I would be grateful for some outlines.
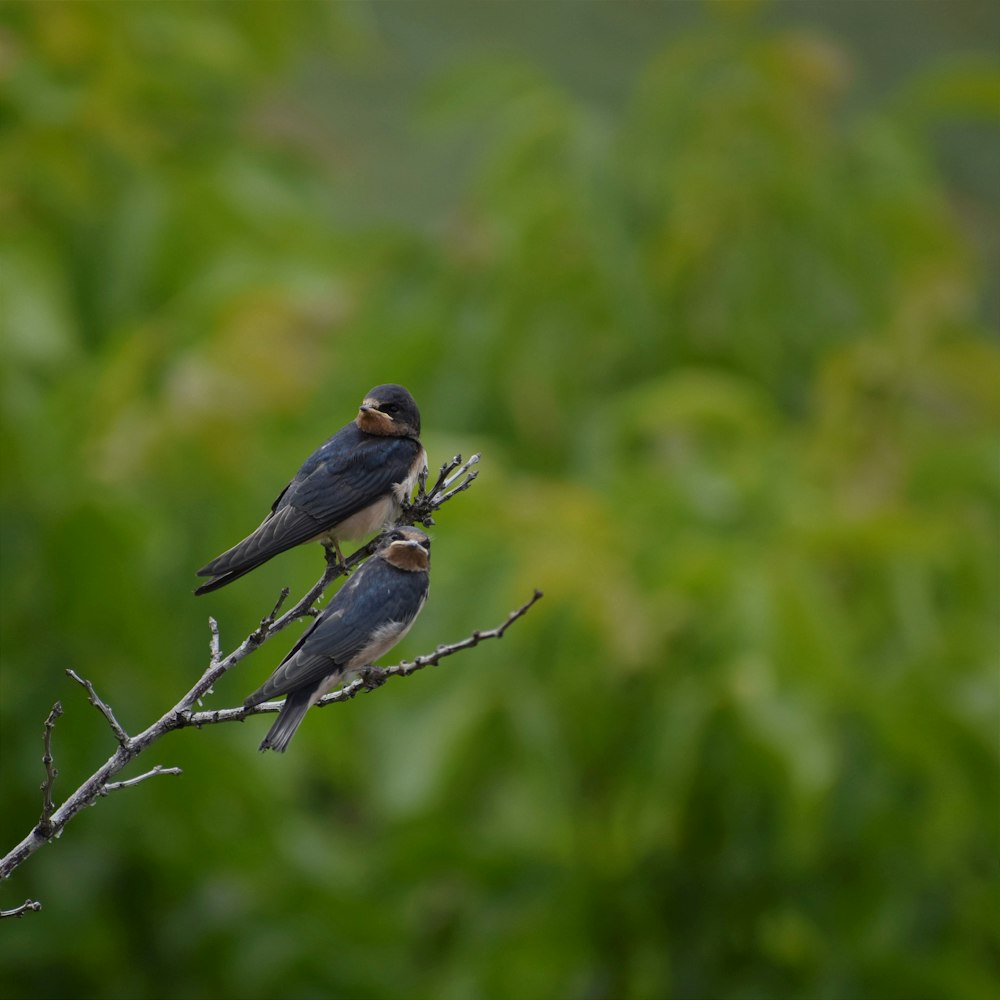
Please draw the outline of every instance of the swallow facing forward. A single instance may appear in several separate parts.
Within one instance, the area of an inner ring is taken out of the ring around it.
[[[252,534],[199,570],[197,575],[213,577],[194,591],[197,595],[218,589],[266,562],[274,556],[301,543],[314,540],[334,545],[342,563],[339,541],[360,538],[394,521],[404,498],[408,498],[426,463],[426,454],[419,440],[420,412],[410,393],[401,385],[389,384],[374,387],[363,400],[355,420],[342,428],[310,456],[275,501],[269,514]]]
[[[287,695],[280,713],[258,749],[284,752],[309,708],[322,696],[346,680],[348,675],[369,665],[399,642],[411,627],[426,600],[429,583],[430,541],[425,533],[413,527],[399,527],[387,535],[376,552],[339,591],[261,688],[243,702],[247,709],[281,695]]]

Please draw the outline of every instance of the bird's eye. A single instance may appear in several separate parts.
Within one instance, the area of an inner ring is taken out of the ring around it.
[[[395,414],[398,410],[398,406],[392,403],[388,403],[381,406],[384,413],[391,414]]]

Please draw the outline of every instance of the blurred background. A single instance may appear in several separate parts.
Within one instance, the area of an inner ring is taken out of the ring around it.
[[[307,720],[286,757],[255,752],[268,720],[170,734],[138,762],[184,768],[103,800],[1,886],[3,908],[37,897],[44,911],[0,926],[0,994],[6,997],[991,998],[1000,976],[998,770],[998,575],[1000,7],[976,0],[947,3],[8,3],[0,11],[0,331],[2,335],[2,852],[39,819],[43,718],[57,698],[66,708],[54,734],[60,800],[113,752],[111,732],[64,670],[88,676],[133,733],[171,706],[207,666],[210,613],[232,649],[272,605],[281,585],[304,591],[323,567],[318,546],[288,553],[218,594],[193,599],[194,570],[254,527],[306,454],[350,418],[372,384],[401,381],[419,401],[432,468],[455,453],[483,452],[480,480],[437,519],[430,603],[396,655],[407,658],[499,623],[538,586],[547,596],[503,638]],[[292,627],[222,679],[207,707],[235,706],[266,677],[302,629]]]

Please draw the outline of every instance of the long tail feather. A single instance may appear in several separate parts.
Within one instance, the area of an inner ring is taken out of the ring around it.
[[[295,692],[287,697],[277,719],[268,732],[258,748],[262,752],[270,749],[278,752],[284,752],[304,717],[310,705],[311,692]]]
[[[224,573],[201,585],[194,590],[194,595],[199,596],[213,591],[223,587],[246,574],[266,562],[266,559],[248,564],[238,570],[234,570]]]

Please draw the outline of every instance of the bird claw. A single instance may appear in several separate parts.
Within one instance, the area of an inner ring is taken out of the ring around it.
[[[326,555],[326,560],[329,566],[335,567],[343,577],[349,577],[351,570],[341,552],[338,543],[325,541],[323,544]]]
[[[372,666],[368,666],[361,671],[359,677],[367,691],[371,691],[380,687],[386,682],[387,678],[386,674],[380,668]]]

